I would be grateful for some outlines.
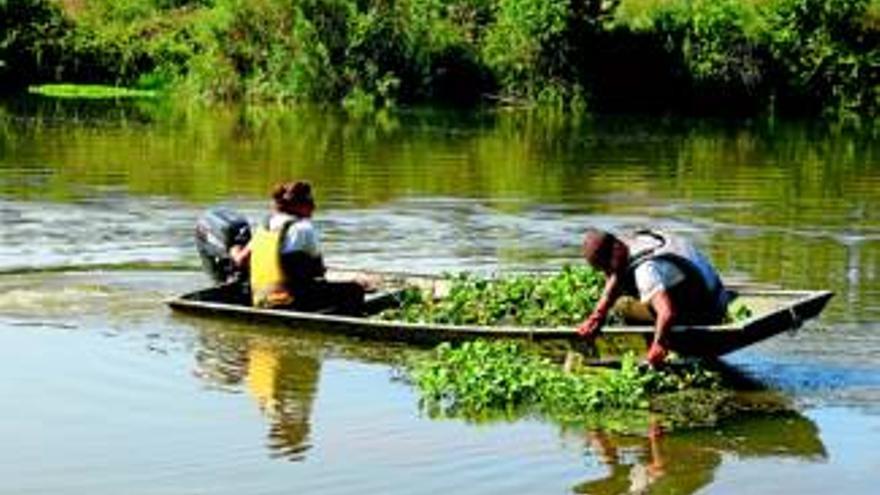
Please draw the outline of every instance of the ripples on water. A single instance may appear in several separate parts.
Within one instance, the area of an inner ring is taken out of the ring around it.
[[[646,119],[599,119],[568,123],[515,114],[469,116],[417,112],[379,121],[354,121],[329,113],[234,110],[182,115],[143,108],[33,107],[17,102],[0,111],[0,216],[4,227],[0,255],[0,371],[0,395],[12,399],[0,428],[0,486],[14,492],[125,493],[432,492],[617,493],[649,485],[657,492],[729,491],[748,485],[767,492],[766,471],[785,471],[793,487],[814,490],[833,480],[851,491],[869,493],[852,473],[876,460],[863,437],[877,438],[880,296],[880,173],[876,141],[797,125],[679,123]],[[205,277],[190,271],[130,270],[134,268],[196,268],[191,240],[194,218],[210,204],[225,203],[257,220],[265,211],[264,193],[275,180],[305,176],[316,183],[325,250],[330,264],[423,272],[521,270],[577,263],[581,231],[587,224],[615,230],[650,225],[685,234],[707,249],[727,276],[787,287],[830,288],[838,292],[821,325],[733,356],[733,365],[793,397],[807,412],[783,418],[739,422],[723,429],[657,438],[622,438],[528,421],[480,426],[421,417],[413,391],[389,377],[408,349],[171,315],[161,304],[162,298],[202,285]],[[861,425],[863,434],[840,427],[841,423]]]

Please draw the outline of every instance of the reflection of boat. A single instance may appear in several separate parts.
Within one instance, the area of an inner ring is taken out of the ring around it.
[[[573,492],[597,495],[625,493],[670,493],[691,494],[706,488],[713,480],[715,471],[722,463],[725,455],[741,458],[752,457],[774,457],[795,458],[807,461],[822,460],[828,455],[818,435],[818,429],[812,421],[794,412],[783,414],[758,416],[730,423],[719,429],[701,430],[665,435],[650,434],[646,437],[628,437],[608,435],[600,432],[591,432],[587,434],[588,448],[610,470],[604,478],[584,482],[573,488]]]
[[[437,297],[442,297],[448,285],[445,279],[432,276],[336,270],[327,276],[336,279],[360,278],[368,281],[373,290],[367,301],[367,317],[353,317],[336,315],[331,312],[304,312],[285,310],[260,309],[249,306],[235,286],[223,285],[189,293],[167,301],[173,309],[196,314],[224,316],[244,320],[267,322],[364,338],[432,345],[444,341],[459,341],[480,338],[518,338],[536,341],[565,341],[577,347],[585,345],[572,328],[546,328],[469,326],[385,321],[371,316],[396,304],[395,294],[403,287],[415,285],[430,291]],[[753,311],[753,316],[738,323],[709,326],[674,326],[670,336],[670,347],[681,354],[714,357],[729,353],[788,330],[798,328],[803,321],[817,317],[833,294],[827,291],[796,291],[757,289],[745,287],[733,287],[742,301]],[[654,330],[647,326],[610,326],[605,329],[603,338],[598,340],[596,345],[601,356],[619,355],[621,349],[644,349]]]

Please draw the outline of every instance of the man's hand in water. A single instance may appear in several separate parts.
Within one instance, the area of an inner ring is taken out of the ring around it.
[[[606,315],[600,312],[595,311],[576,329],[579,335],[588,339],[594,339],[599,336],[603,324],[606,318]]]

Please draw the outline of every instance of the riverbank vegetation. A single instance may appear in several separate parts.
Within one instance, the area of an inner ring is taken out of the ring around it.
[[[755,113],[773,109],[790,113],[857,113],[875,115],[880,102],[880,0],[399,0],[381,1],[323,0],[0,0],[0,72],[4,88],[56,81],[134,86],[143,89],[172,89],[180,94],[211,100],[264,100],[340,102],[351,108],[423,102],[464,105],[494,102],[601,110],[679,110],[702,113]]]
[[[737,395],[721,374],[694,363],[679,363],[659,371],[640,366],[632,354],[626,355],[617,369],[582,366],[565,367],[542,355],[539,350],[519,343],[499,341],[474,341],[456,347],[446,344],[437,347],[430,355],[416,359],[411,366],[409,375],[421,395],[423,407],[432,416],[455,417],[478,421],[534,415],[565,423],[580,423],[604,429],[626,432],[644,432],[650,423],[673,429],[710,426],[739,413],[770,413],[786,411],[787,406],[766,396],[759,400]]]

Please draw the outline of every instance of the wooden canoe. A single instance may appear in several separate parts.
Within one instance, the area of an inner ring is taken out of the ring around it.
[[[203,289],[170,299],[166,303],[174,310],[198,315],[223,317],[288,326],[300,329],[340,334],[366,339],[405,342],[418,345],[433,345],[443,342],[457,342],[481,338],[509,338],[543,342],[556,342],[589,355],[604,358],[621,355],[625,350],[643,351],[653,335],[652,326],[607,326],[593,346],[576,334],[573,327],[541,328],[506,326],[474,326],[386,321],[371,316],[393,305],[395,292],[406,285],[417,285],[442,297],[446,281],[439,277],[391,273],[336,270],[327,278],[340,279],[360,279],[370,286],[366,305],[368,317],[341,316],[326,312],[309,312],[253,308],[243,301],[239,290],[231,286],[219,286]],[[786,331],[799,328],[802,323],[819,315],[833,294],[829,291],[787,290],[730,286],[753,312],[753,317],[736,323],[708,326],[674,326],[670,333],[670,348],[679,354],[711,358],[727,354]]]

